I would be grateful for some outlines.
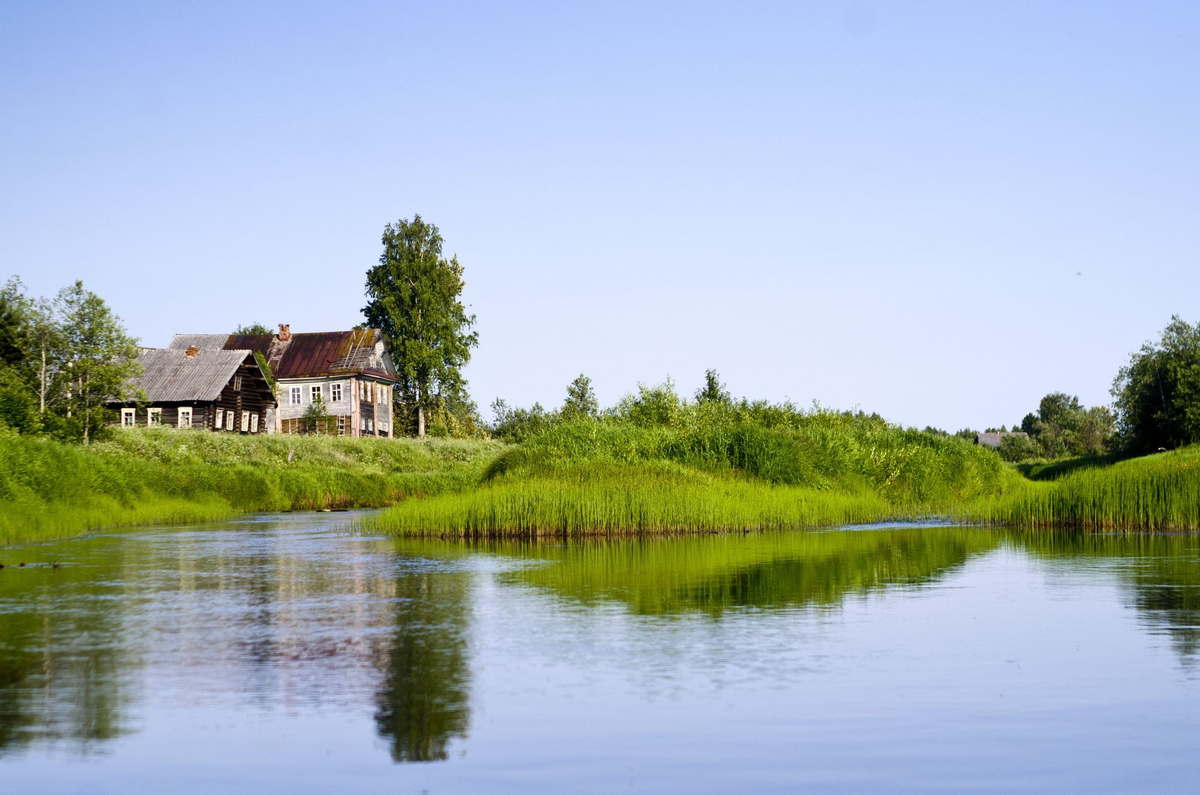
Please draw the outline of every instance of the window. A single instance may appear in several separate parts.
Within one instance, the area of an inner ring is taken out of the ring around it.
[[[232,409],[225,412],[226,418],[226,429],[229,431],[236,431],[235,420],[235,413]]]
[[[290,403],[294,405],[299,405],[301,402],[301,387],[297,386],[290,387]]]
[[[219,409],[214,410],[214,430],[221,430],[222,428],[223,412]]]
[[[178,409],[178,419],[177,424],[179,428],[192,428],[192,419],[193,409],[190,407],[182,407]]]
[[[335,383],[331,385],[331,402],[340,402],[342,399],[342,383]]]
[[[323,400],[323,389],[321,384],[310,386],[310,391],[311,401],[315,403],[319,400]]]
[[[161,420],[162,408],[148,408],[147,423],[148,427],[161,425]]]
[[[130,408],[123,408],[121,411],[121,423],[122,427],[134,427],[136,423],[136,409]]]
[[[345,436],[346,432],[347,422],[347,417],[343,416],[337,416],[337,432],[338,436]]]
[[[239,374],[234,376],[234,391],[241,391],[242,385],[242,375]]]
[[[250,428],[250,413],[243,411],[241,414],[241,432],[245,433],[249,432]]]
[[[374,432],[374,421],[368,418],[367,423],[367,430],[370,434]]]
[[[250,432],[253,434],[258,434],[259,415],[256,413],[250,415]]]

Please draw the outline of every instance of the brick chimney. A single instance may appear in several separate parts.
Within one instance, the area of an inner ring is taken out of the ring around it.
[[[288,341],[290,338],[290,324],[279,324],[279,332],[278,337],[280,341]]]
[[[186,356],[190,357],[194,357],[199,353],[199,349],[194,346],[189,346],[186,350]]]

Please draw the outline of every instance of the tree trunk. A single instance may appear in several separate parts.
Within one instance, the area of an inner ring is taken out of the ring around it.
[[[44,419],[46,408],[46,352],[45,347],[42,347],[41,352],[40,384],[39,391],[39,413],[41,418]]]
[[[425,436],[425,415],[423,406],[418,405],[417,410],[417,416],[418,422],[417,435],[419,439]]]

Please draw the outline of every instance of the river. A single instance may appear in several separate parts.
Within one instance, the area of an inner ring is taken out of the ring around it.
[[[314,792],[918,792],[981,789],[996,792],[1176,792],[1193,789],[1200,773],[1200,538],[1093,536],[931,526],[868,527],[817,532],[532,544],[394,540],[357,534],[353,514],[291,514],[250,517],[214,525],[115,532],[0,551],[0,789],[8,793]]]

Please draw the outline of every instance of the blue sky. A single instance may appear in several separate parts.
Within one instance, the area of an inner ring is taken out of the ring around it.
[[[35,294],[49,294],[78,277],[111,303],[145,345],[165,344],[175,332],[223,332],[242,322],[290,323],[294,331],[342,329],[361,320],[364,272],[378,258],[383,224],[416,213],[437,224],[464,266],[481,341],[466,374],[483,413],[493,398],[557,405],[575,374],[590,374],[603,404],[669,374],[686,393],[714,366],[735,394],[874,411],[905,425],[982,426],[1018,421],[1049,390],[1075,393],[1087,404],[1105,403],[1116,368],[1175,313],[1200,322],[1200,3],[603,3],[503,4],[9,3],[0,9],[0,275],[19,274]]]

